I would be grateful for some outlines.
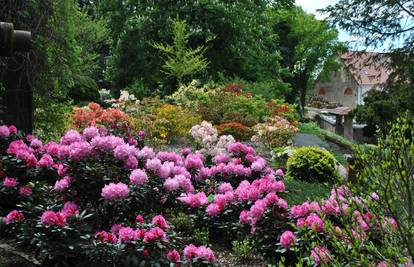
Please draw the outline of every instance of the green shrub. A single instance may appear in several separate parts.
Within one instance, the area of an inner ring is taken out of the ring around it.
[[[285,179],[285,184],[287,193],[283,196],[286,201],[291,205],[296,205],[304,203],[306,201],[311,201],[323,199],[328,197],[331,190],[331,187],[325,184],[321,183],[311,183],[304,181],[296,180],[291,178]]]
[[[151,94],[150,90],[149,89],[145,84],[142,79],[136,79],[134,82],[124,89],[129,92],[127,93],[132,94],[139,99],[150,96]]]
[[[241,260],[245,260],[250,258],[254,255],[253,250],[254,252],[254,246],[253,242],[252,242],[247,239],[244,240],[240,241],[234,240],[233,242],[232,240],[233,251],[237,257],[241,259]]]
[[[332,154],[325,150],[315,147],[303,147],[295,150],[292,156],[288,159],[287,166],[287,174],[291,177],[299,180],[311,182],[333,182],[336,177],[336,162]]]

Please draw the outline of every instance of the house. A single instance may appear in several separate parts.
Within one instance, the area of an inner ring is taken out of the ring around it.
[[[387,66],[390,60],[387,54],[370,52],[346,52],[339,55],[338,60],[342,67],[337,71],[330,73],[328,79],[318,79],[315,86],[314,97],[331,102],[335,102],[341,105],[353,108],[364,103],[363,99],[370,90],[381,90],[385,88],[390,72],[390,68]]]

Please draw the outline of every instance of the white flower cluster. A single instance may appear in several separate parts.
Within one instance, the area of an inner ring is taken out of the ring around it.
[[[223,153],[227,153],[227,147],[231,144],[235,142],[234,136],[229,135],[225,135],[218,137],[218,133],[217,129],[213,127],[211,123],[204,121],[200,125],[196,125],[191,128],[190,133],[193,138],[201,148],[201,149],[196,152],[206,155],[214,156]]]

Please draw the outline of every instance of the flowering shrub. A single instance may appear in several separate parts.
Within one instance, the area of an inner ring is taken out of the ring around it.
[[[399,250],[390,245],[397,242],[393,234],[396,230],[396,221],[378,212],[384,208],[377,205],[378,197],[374,192],[369,199],[363,199],[357,196],[353,196],[347,187],[343,186],[332,189],[330,197],[319,202],[305,202],[291,207],[289,217],[291,224],[290,230],[286,230],[280,235],[278,252],[282,254],[290,265],[295,265],[299,262],[306,265],[327,266],[343,266],[347,265],[370,266],[384,266],[378,264],[388,262],[385,266],[393,266],[399,263],[407,263],[408,259],[401,254]]]
[[[5,199],[11,197],[1,211],[8,224],[8,232],[26,245],[37,244],[33,249],[37,250],[39,257],[50,265],[62,261],[69,264],[93,262],[101,260],[106,264],[115,262],[127,255],[135,255],[135,261],[158,262],[191,262],[196,265],[215,263],[215,256],[209,248],[188,245],[186,249],[175,241],[174,226],[161,216],[154,216],[150,224],[145,224],[142,219],[167,208],[192,214],[198,226],[210,228],[212,235],[230,223],[243,227],[244,223],[253,230],[269,208],[277,206],[286,211],[288,204],[276,195],[284,190],[284,183],[277,179],[278,173],[267,166],[267,162],[257,154],[253,148],[233,140],[219,144],[217,139],[214,148],[221,152],[213,157],[183,149],[182,153],[163,151],[156,152],[148,147],[141,148],[127,136],[110,134],[103,129],[91,126],[80,132],[71,129],[63,135],[59,143],[51,142],[44,144],[33,136],[20,137],[8,128],[0,127],[2,151],[0,198]],[[211,125],[205,123],[195,132],[218,135]],[[183,256],[177,255],[178,251],[184,251]],[[135,216],[138,212],[144,216]],[[229,242],[234,238],[229,236]],[[201,133],[200,138],[205,139]]]
[[[271,149],[275,147],[281,147],[289,145],[293,136],[299,130],[287,120],[279,116],[276,116],[269,119],[265,123],[257,124],[253,129],[255,133],[253,137],[252,136],[252,141],[263,145]]]
[[[218,125],[217,128],[218,130],[220,135],[230,135],[237,139],[238,140],[248,140],[252,137],[252,133],[253,133],[251,128],[237,122],[228,122]]]
[[[296,110],[296,106],[295,105],[291,105],[280,100],[278,100],[272,99],[268,104],[268,108],[270,109],[272,117],[273,116],[279,116],[287,120],[292,124],[297,127],[298,119],[299,119],[298,114]]]

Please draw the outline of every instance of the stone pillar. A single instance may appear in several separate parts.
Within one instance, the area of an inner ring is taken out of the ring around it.
[[[336,117],[335,128],[335,132],[340,135],[344,134],[343,133],[342,119],[342,115],[335,115]]]
[[[344,121],[344,137],[350,140],[353,140],[354,131],[353,130],[353,118],[351,116],[347,115],[346,114]]]

